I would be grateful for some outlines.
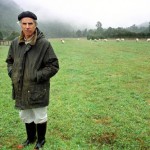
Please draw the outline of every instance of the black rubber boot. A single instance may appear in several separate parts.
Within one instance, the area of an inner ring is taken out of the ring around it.
[[[18,149],[22,149],[30,144],[33,144],[36,140],[36,125],[33,121],[32,123],[25,123],[27,137],[26,141],[19,145],[18,144]]]
[[[41,124],[37,124],[37,130],[38,140],[34,148],[34,150],[38,150],[42,148],[44,145],[46,141],[45,142],[45,138],[46,132],[47,122]]]

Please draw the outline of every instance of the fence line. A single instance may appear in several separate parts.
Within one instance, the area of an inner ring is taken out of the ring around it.
[[[5,46],[9,46],[11,43],[11,41],[1,40],[0,41],[0,45]]]

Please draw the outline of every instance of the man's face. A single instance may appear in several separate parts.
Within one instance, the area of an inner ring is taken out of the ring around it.
[[[24,34],[26,38],[28,38],[32,36],[36,28],[36,24],[34,20],[31,18],[25,17],[27,18],[22,18],[21,23],[21,27]]]

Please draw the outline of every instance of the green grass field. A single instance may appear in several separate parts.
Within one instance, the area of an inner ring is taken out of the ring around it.
[[[150,150],[150,43],[144,41],[136,42],[131,40],[122,42],[111,41],[105,42],[99,42],[89,41],[85,39],[65,39],[65,44],[62,44],[59,39],[51,39],[51,43],[59,59],[60,65],[60,70],[56,76],[51,79],[51,102],[48,108],[48,127],[46,137],[47,141],[45,145],[45,150]],[[14,109],[14,102],[11,98],[11,82],[7,74],[5,59],[6,59],[8,48],[7,46],[0,46],[0,109],[1,113],[0,118],[0,150],[15,150],[18,143],[19,143],[26,139],[24,124],[20,120],[18,113],[18,110]],[[33,150],[34,144],[24,149],[27,150]]]

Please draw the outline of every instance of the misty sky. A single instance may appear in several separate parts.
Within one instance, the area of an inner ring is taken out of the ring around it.
[[[103,26],[103,28],[112,27],[128,27],[134,24],[138,25],[145,22],[150,22],[150,0],[23,0],[13,0],[16,2],[25,10],[33,11],[37,16],[39,21],[40,20],[46,20],[44,19],[53,20],[59,20],[67,22],[73,22],[73,24],[78,25],[83,25],[87,27],[96,28],[95,24],[96,26],[97,20],[101,22]]]

